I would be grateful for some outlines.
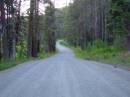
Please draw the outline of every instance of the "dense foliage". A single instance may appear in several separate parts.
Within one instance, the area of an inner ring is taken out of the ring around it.
[[[28,11],[28,14],[22,16],[21,11],[21,5],[24,0],[1,0],[0,3],[0,59],[1,61],[12,60],[22,59],[22,58],[24,59],[28,57],[36,57],[41,54],[38,53],[43,52],[44,52],[44,43],[48,44],[48,47],[47,49],[50,53],[52,48],[54,53],[55,49],[55,40],[56,42],[55,35],[55,30],[53,26],[54,23],[55,25],[55,9],[53,3],[49,0],[30,0],[30,8],[26,11]],[[46,11],[45,15],[41,14],[40,15],[40,11],[39,4],[41,4],[39,3],[49,5],[47,6],[46,7]],[[47,39],[45,40],[50,40],[50,36],[53,42],[49,45],[48,41],[42,41],[43,37]],[[45,34],[50,32],[49,36]],[[47,27],[44,27],[45,29],[43,29],[43,25]],[[45,16],[45,19],[42,18]],[[48,29],[50,30],[47,32],[48,30],[45,30]],[[41,22],[42,20],[42,24]]]
[[[74,45],[74,46],[78,46],[82,48],[83,49],[88,48],[86,47],[90,44],[93,45],[93,42],[97,40],[101,40],[105,42],[109,45],[112,45],[120,47],[125,47],[125,48],[129,47],[130,37],[129,39],[130,29],[130,1],[128,0],[74,0],[71,4],[63,9],[63,12],[67,14],[66,15],[64,19],[64,30],[65,36],[68,42]]]

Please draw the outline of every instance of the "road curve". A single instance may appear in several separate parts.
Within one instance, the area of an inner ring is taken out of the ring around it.
[[[65,47],[58,44],[57,45],[58,50],[59,48],[59,53],[49,58],[44,59],[42,60],[26,62],[8,70],[0,72],[0,97],[130,97],[130,71],[126,71],[121,69],[115,68],[114,68],[110,65],[103,64],[91,61],[82,60],[75,57],[72,51],[69,49]]]

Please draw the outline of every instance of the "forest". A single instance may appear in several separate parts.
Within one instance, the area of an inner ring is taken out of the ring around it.
[[[129,64],[130,66],[130,52],[129,54],[130,46],[130,0],[73,0],[73,3],[70,3],[70,5],[65,7],[59,11],[63,14],[59,15],[63,18],[61,23],[65,26],[62,27],[63,32],[63,36],[60,37],[64,38],[71,46],[75,47],[74,48],[75,53],[76,51],[76,55],[82,58],[99,61],[107,61],[107,63],[116,64]]]
[[[30,0],[30,7],[27,11],[26,15],[21,15],[21,4],[25,0],[1,0],[0,5],[0,64],[3,64],[5,67],[4,62],[11,60],[15,61],[18,60],[25,59],[33,57],[35,58],[41,56],[46,56],[47,53],[54,53],[56,50],[56,40],[61,39],[63,40],[72,47],[78,56],[90,59],[102,60],[102,56],[104,60],[105,59],[116,57],[124,57],[126,60],[122,59],[122,62],[119,63],[126,62],[128,65],[130,62],[130,52],[129,54],[130,46],[130,0],[71,0],[70,4],[62,8],[55,8],[54,3],[50,0]],[[45,12],[41,14],[39,6],[41,4],[45,5]],[[117,58],[116,61],[121,60]]]
[[[130,0],[0,0],[0,97],[130,97]]]
[[[80,46],[83,49],[85,49],[89,43],[93,44],[93,41],[97,40],[101,40],[108,43],[109,44],[113,45],[114,42],[118,40],[118,42],[121,42],[121,41],[125,44],[126,42],[126,46],[129,47],[130,21],[130,1],[128,0],[74,0],[74,2],[68,7],[64,9],[65,13],[66,13],[64,27],[65,33],[68,33],[66,37],[69,42],[76,46]],[[127,39],[125,42],[124,38]],[[119,43],[121,44],[123,43]]]
[[[0,68],[8,68],[8,65],[13,64],[17,64],[17,60],[19,63],[19,61],[33,57],[43,57],[49,55],[49,53],[51,53],[55,52],[55,44],[56,40],[55,33],[56,29],[55,22],[55,10],[53,2],[49,0],[30,0],[30,7],[27,11],[25,15],[21,14],[21,6],[22,2],[26,2],[23,0],[1,0],[0,5],[0,59],[1,63]],[[40,12],[39,4],[45,5],[45,12],[43,13]],[[5,64],[6,61],[8,64]],[[43,26],[44,24],[44,28]]]

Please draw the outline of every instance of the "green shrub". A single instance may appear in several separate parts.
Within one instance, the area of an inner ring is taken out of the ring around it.
[[[107,44],[101,40],[96,40],[91,44],[92,43],[88,43],[87,48],[88,51],[94,50],[99,48],[103,48],[107,47]]]
[[[27,56],[27,45],[25,41],[23,42],[19,42],[21,43],[17,44],[16,48],[17,52],[16,57],[19,59],[28,57]]]
[[[99,39],[95,41],[94,41],[92,46],[96,48],[102,48],[107,46],[107,44],[101,40]]]
[[[126,46],[127,48],[126,43],[126,39],[124,37],[118,36],[117,36],[114,41],[114,47],[118,49],[125,49]]]

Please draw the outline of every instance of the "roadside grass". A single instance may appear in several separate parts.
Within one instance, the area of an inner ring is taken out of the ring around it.
[[[57,53],[57,49],[55,52],[49,52],[43,51],[38,54],[38,58],[35,59],[42,59],[47,57],[51,57],[53,55]]]
[[[77,57],[84,59],[91,60],[93,60],[109,64],[116,65],[129,66],[130,68],[130,52],[125,50],[120,50],[113,47],[108,47],[96,48],[81,50],[81,49],[77,47],[78,48],[71,47],[74,51]]]
[[[16,66],[16,65],[26,61],[29,59],[17,59],[15,60],[9,60],[5,62],[0,62],[0,71],[10,68]]]
[[[118,48],[111,46],[106,45],[106,43],[101,42],[103,41],[98,40],[93,43],[93,45],[91,45],[89,44],[87,48],[83,50],[79,47],[74,47],[70,45],[66,42],[62,40],[60,43],[61,44],[66,46],[67,47],[71,48],[74,52],[76,56],[77,57],[82,59],[91,60],[92,60],[108,64],[111,64],[112,65],[121,67],[125,69],[130,69],[130,51],[126,50],[127,49]]]
[[[31,58],[33,57],[29,58],[26,57],[22,58],[16,58],[16,60],[8,60],[5,62],[0,62],[0,71],[7,69],[8,69],[17,65],[24,62],[34,60],[43,59],[47,57],[49,57],[55,54],[57,52],[48,53],[44,51],[43,51],[39,53],[37,58]]]

